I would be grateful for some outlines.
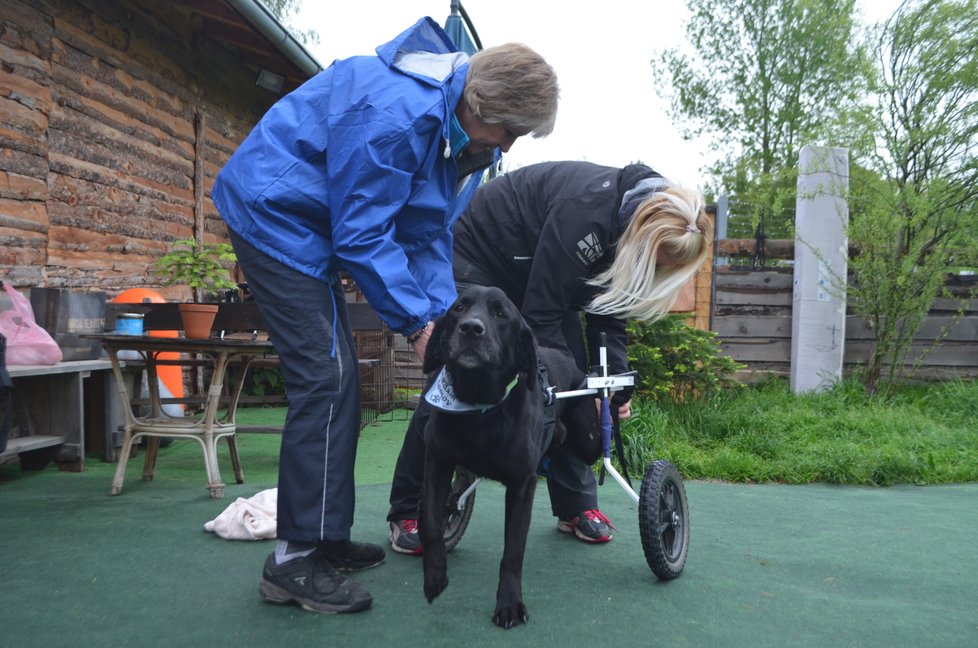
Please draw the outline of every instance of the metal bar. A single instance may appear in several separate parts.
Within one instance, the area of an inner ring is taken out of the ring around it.
[[[572,390],[561,392],[556,392],[553,396],[558,399],[570,398],[588,395],[596,395],[599,391],[596,389],[582,389],[580,390]]]
[[[470,494],[474,492],[479,483],[483,480],[481,477],[477,477],[473,482],[460,496],[457,503],[457,510],[460,511],[464,510],[465,503]]]
[[[606,457],[603,462],[605,468],[608,472],[633,500],[636,504],[639,503],[639,497],[628,483],[618,472],[611,463],[610,457]]]

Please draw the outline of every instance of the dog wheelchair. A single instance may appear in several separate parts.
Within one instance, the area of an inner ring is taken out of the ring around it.
[[[683,570],[688,553],[689,537],[689,511],[683,480],[678,470],[671,462],[664,460],[653,461],[646,470],[638,493],[633,489],[627,476],[622,476],[612,463],[612,439],[620,440],[617,417],[611,415],[611,393],[634,385],[634,372],[609,376],[604,333],[599,351],[600,364],[596,375],[589,375],[582,389],[555,393],[556,398],[573,398],[596,395],[601,398],[599,419],[602,437],[603,469],[616,481],[638,506],[639,527],[644,555],[651,570],[660,580],[670,580],[678,577]],[[470,521],[474,506],[476,488],[481,478],[461,467],[456,467],[449,495],[446,502],[444,539],[447,551],[451,551],[461,539]]]

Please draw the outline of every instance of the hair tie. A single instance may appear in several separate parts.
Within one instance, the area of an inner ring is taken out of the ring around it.
[[[692,224],[688,224],[684,227],[687,232],[700,233],[701,231],[696,225]]]

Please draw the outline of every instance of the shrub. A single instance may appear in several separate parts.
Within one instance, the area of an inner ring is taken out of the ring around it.
[[[669,315],[653,323],[628,323],[630,368],[638,372],[636,388],[642,397],[656,402],[664,399],[687,400],[692,397],[706,397],[723,388],[739,386],[731,377],[734,372],[745,367],[727,356],[721,355],[716,332],[697,329],[686,324],[682,315]]]

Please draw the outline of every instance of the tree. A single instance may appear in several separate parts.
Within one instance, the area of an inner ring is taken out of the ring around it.
[[[945,273],[954,268],[974,267],[978,262],[978,62],[978,0],[927,0],[904,2],[894,15],[876,30],[874,48],[878,55],[878,74],[873,83],[875,99],[858,120],[860,131],[869,136],[855,142],[854,155],[866,169],[856,169],[851,178],[849,241],[860,252],[849,261],[853,277],[847,298],[851,308],[868,319],[875,338],[862,381],[873,390],[882,376],[891,383],[905,363],[915,335],[944,285]]]
[[[712,148],[722,156],[711,168],[715,189],[738,195],[742,204],[752,205],[752,219],[763,235],[764,224],[793,204],[799,151],[802,146],[827,141],[864,92],[869,68],[866,50],[857,42],[854,17],[854,0],[686,0],[691,16],[687,26],[688,40],[696,47],[697,56],[686,56],[673,48],[652,63],[658,74],[671,81],[670,114],[687,139],[703,134],[712,134]],[[670,83],[662,83],[663,93],[669,93]]]
[[[318,32],[314,29],[310,29],[302,30],[296,27],[292,20],[298,15],[301,8],[302,0],[262,0],[262,2],[290,32],[301,42],[305,45],[314,45],[318,44],[320,40]]]

